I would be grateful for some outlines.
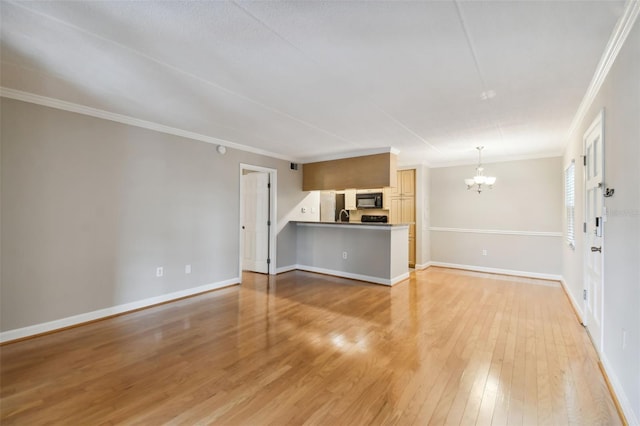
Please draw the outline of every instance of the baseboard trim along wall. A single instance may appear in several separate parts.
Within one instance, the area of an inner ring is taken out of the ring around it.
[[[275,273],[278,274],[279,274],[292,271],[297,269],[297,265],[287,265],[289,266],[277,267]]]
[[[390,279],[386,279],[341,271],[303,265],[296,265],[296,269],[311,272],[335,276],[374,283],[384,285],[391,286],[409,278],[409,273],[404,273]]]
[[[508,275],[548,280],[557,281],[561,281],[562,277],[559,275],[513,270],[486,267],[471,265],[454,264],[452,263],[436,262],[432,261],[429,266],[435,266],[448,268],[468,270],[478,272],[492,273],[504,275]]]
[[[422,270],[428,268],[430,265],[431,267],[431,262],[425,262],[427,263],[420,264],[416,264],[414,269],[417,270]]]
[[[610,363],[604,353],[601,355],[601,366],[605,379],[612,389],[613,397],[619,404],[626,421],[627,421],[628,425],[635,426],[640,425],[640,421],[635,415],[633,411],[632,406],[624,390],[617,377],[614,373]]]
[[[206,292],[234,285],[240,283],[240,279],[237,277],[230,279],[179,291],[137,301],[72,316],[48,322],[17,329],[7,331],[0,333],[0,343],[5,343],[39,335],[62,329],[67,328],[136,310],[149,307]]]
[[[569,300],[576,315],[580,323],[584,325],[584,318],[582,309],[577,301],[574,297],[569,290],[566,282],[563,276],[560,281],[563,288],[564,292]]]

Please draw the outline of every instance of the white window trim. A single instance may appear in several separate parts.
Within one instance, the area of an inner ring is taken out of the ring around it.
[[[566,220],[566,226],[565,230],[567,243],[569,247],[575,250],[575,159],[572,159],[571,162],[564,171],[564,200]]]

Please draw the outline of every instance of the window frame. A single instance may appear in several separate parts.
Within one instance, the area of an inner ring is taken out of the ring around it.
[[[575,159],[572,159],[569,165],[564,169],[564,196],[565,218],[566,221],[565,226],[565,235],[566,241],[569,247],[575,250],[575,234],[576,236],[575,227],[575,168]]]

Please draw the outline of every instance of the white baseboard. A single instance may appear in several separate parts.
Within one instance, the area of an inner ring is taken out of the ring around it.
[[[429,266],[436,266],[450,268],[467,270],[479,272],[492,273],[506,275],[510,275],[523,277],[557,281],[559,281],[563,278],[559,275],[513,270],[486,267],[471,265],[453,264],[451,263],[437,262],[431,261]]]
[[[278,274],[279,274],[295,270],[297,269],[297,265],[287,265],[289,266],[277,267],[275,273]]]
[[[7,331],[0,333],[0,343],[8,342],[19,339],[32,336],[92,321],[167,302],[189,296],[233,285],[239,283],[240,279],[236,277],[231,279],[209,284],[141,300],[68,317],[44,323]]]
[[[391,286],[410,277],[408,272],[407,272],[398,276],[388,279],[347,272],[304,265],[296,265],[296,269],[311,272],[319,273],[352,279],[370,282],[383,285]]]
[[[624,390],[612,368],[605,354],[602,354],[601,358],[601,362],[611,385],[629,425],[632,426],[639,426],[640,424],[638,417],[633,411],[632,406]]]
[[[410,273],[408,272],[405,273],[391,279],[391,285],[394,285],[409,278],[410,278]]]
[[[430,262],[428,262],[421,264],[415,264],[415,270],[422,270],[427,268],[432,265],[432,262],[428,261]]]
[[[579,318],[581,324],[584,324],[584,314],[582,308],[569,289],[565,280],[562,276],[560,280],[562,286],[570,301]]]

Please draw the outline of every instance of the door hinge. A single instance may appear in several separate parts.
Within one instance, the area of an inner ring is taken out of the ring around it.
[[[582,156],[583,158],[583,166],[586,166],[587,164],[587,156],[586,155]]]
[[[267,188],[271,189],[269,188],[271,188],[271,184],[269,182],[267,185]]]
[[[271,220],[267,221],[267,226],[271,226],[271,221],[269,221]]]
[[[586,233],[587,231],[587,223],[585,222],[583,222],[583,233]]]
[[[583,300],[585,300],[586,302],[587,298],[587,289],[583,289]]]
[[[270,264],[271,260],[269,257],[267,260],[267,264]]]

